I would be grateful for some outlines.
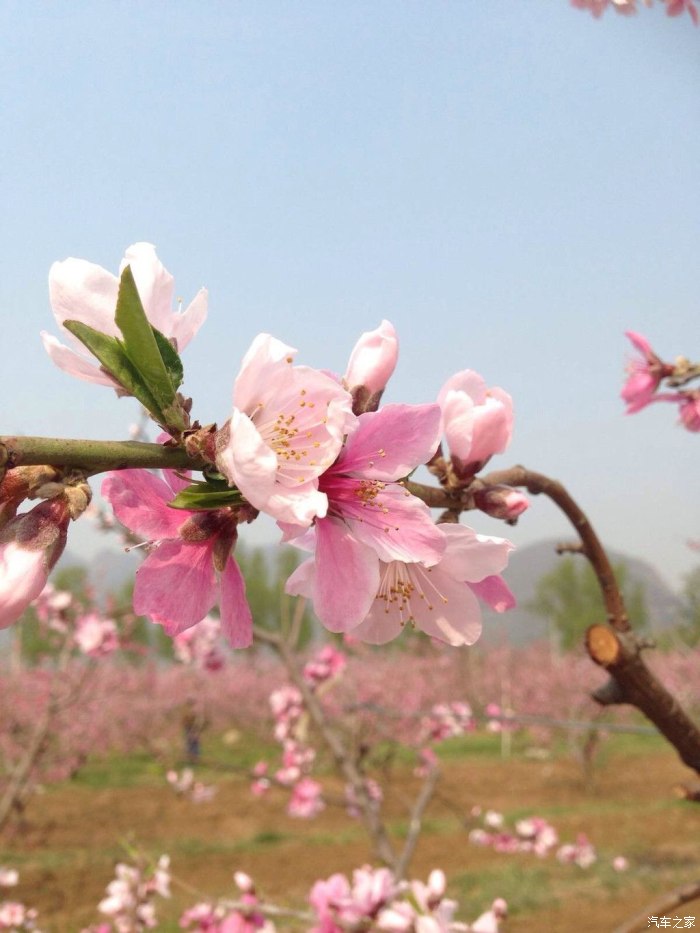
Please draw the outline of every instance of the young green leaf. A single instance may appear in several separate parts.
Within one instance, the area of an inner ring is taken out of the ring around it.
[[[98,360],[104,369],[128,392],[140,401],[143,406],[160,417],[160,412],[156,401],[126,353],[124,347],[117,338],[108,336],[79,321],[68,320],[64,322],[64,327],[83,343]]]
[[[159,414],[174,403],[176,389],[172,382],[170,373],[164,362],[159,343],[145,313],[130,267],[127,265],[122,272],[115,316],[115,321],[123,336],[123,343],[125,351],[133,365],[137,370],[157,403]]]
[[[168,505],[172,508],[192,510],[208,510],[241,504],[243,500],[242,494],[235,488],[230,488],[223,490],[213,488],[209,483],[199,483],[194,483],[180,491]]]

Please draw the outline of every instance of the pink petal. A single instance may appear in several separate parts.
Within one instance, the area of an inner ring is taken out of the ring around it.
[[[626,331],[625,335],[639,352],[646,358],[654,355],[649,342],[644,336],[632,331]]]
[[[148,540],[176,538],[180,528],[187,520],[192,513],[185,510],[171,509],[167,504],[173,497],[173,491],[163,480],[146,470],[131,469],[109,473],[104,480],[101,489],[102,495],[110,502],[119,521],[130,530]]]
[[[167,337],[171,337],[175,318],[173,307],[174,281],[172,276],[157,257],[154,246],[149,243],[140,242],[132,245],[126,251],[120,266],[120,273],[129,264],[144,310],[150,323]]]
[[[478,601],[468,586],[442,573],[438,570],[433,570],[434,584],[442,599],[436,598],[432,603],[432,610],[426,600],[419,601],[415,606],[414,617],[416,625],[426,634],[454,646],[471,645],[479,638],[482,629],[481,612]]]
[[[212,538],[203,544],[190,544],[179,541],[166,541],[148,556],[137,572],[133,598],[133,608],[137,614],[149,616],[153,621],[163,625],[168,635],[173,636],[202,620],[216,603],[217,585],[212,556]]]
[[[312,558],[301,563],[290,576],[285,585],[285,593],[294,596],[301,596],[313,601],[315,596],[315,583],[316,575],[315,560]]]
[[[476,372],[471,370],[465,370],[456,373],[447,380],[440,391],[437,402],[442,406],[446,397],[449,392],[463,393],[470,397],[476,404],[482,404],[486,397],[487,390],[487,386],[482,376]]]
[[[230,439],[228,444],[217,456],[217,465],[232,485],[237,486],[252,505],[259,509],[263,509],[274,489],[277,471],[277,455],[265,442],[249,417],[237,408],[234,409],[230,424]]]
[[[515,607],[516,603],[514,595],[501,576],[496,574],[485,578],[478,582],[468,583],[469,587],[476,596],[497,612],[501,613]]]
[[[472,583],[501,572],[507,565],[509,552],[513,549],[512,543],[503,538],[480,535],[465,525],[443,523],[437,526],[447,537],[445,555],[439,566],[440,570],[457,580]]]
[[[359,426],[349,438],[339,457],[335,470],[344,473],[353,473],[385,481],[394,481],[407,475],[418,466],[431,458],[438,446],[441,432],[441,414],[439,406],[434,404],[416,405],[393,404],[384,406],[379,411],[362,414],[359,418]]]
[[[293,488],[278,486],[263,507],[265,512],[287,527],[291,524],[307,528],[316,517],[322,518],[327,514],[328,501],[326,495],[318,490],[316,480]]]
[[[385,484],[379,481],[342,476],[330,476],[326,484],[322,481],[322,488],[329,497],[333,514],[348,522],[353,535],[360,541],[370,546],[382,561],[420,561],[430,565],[437,563],[445,552],[445,537],[433,522],[429,508],[398,483]]]
[[[395,368],[398,355],[398,340],[395,329],[390,322],[383,320],[379,328],[362,334],[351,353],[345,377],[345,383],[350,387],[364,385],[371,394],[384,389]]]
[[[364,619],[375,597],[379,581],[379,561],[373,551],[353,538],[344,523],[332,518],[326,518],[316,522],[317,538],[314,609],[322,623],[332,632],[343,632],[351,630]]]
[[[176,313],[170,336],[176,340],[178,351],[182,351],[196,334],[206,319],[208,303],[208,293],[206,288],[201,288],[185,311],[180,314]]]
[[[221,576],[220,585],[220,610],[222,631],[230,643],[234,648],[247,648],[252,642],[253,634],[252,630],[253,622],[251,612],[246,598],[245,581],[235,560],[231,555]]]
[[[97,364],[93,363],[73,350],[61,343],[53,336],[42,330],[41,336],[44,347],[49,356],[56,366],[68,374],[86,381],[114,388],[118,387],[116,381],[100,369]]]
[[[48,575],[46,553],[41,549],[22,548],[15,540],[11,539],[0,545],[0,629],[7,627],[17,620],[32,601],[38,597],[46,584]]]
[[[259,334],[254,340],[243,359],[240,371],[234,384],[233,403],[235,407],[251,415],[260,405],[264,405],[273,393],[279,393],[293,378],[292,363],[297,351],[268,334]]]
[[[62,262],[57,262],[52,265],[49,274],[49,294],[54,315],[61,328],[65,320],[77,320],[109,336],[119,336],[120,333],[115,322],[115,314],[118,290],[118,279],[100,266],[80,259],[69,258]],[[80,344],[71,334],[70,340]]]
[[[442,396],[441,407],[443,416],[444,432],[450,452],[464,462],[468,462],[471,449],[474,427],[476,406],[472,399],[464,393],[453,391],[449,391]]]
[[[474,421],[472,437],[472,443],[468,459],[473,462],[477,461],[481,462],[496,454],[504,452],[510,441],[513,425],[513,409],[511,397],[501,389],[495,387],[489,391],[489,395],[483,404],[477,407],[474,413]]]

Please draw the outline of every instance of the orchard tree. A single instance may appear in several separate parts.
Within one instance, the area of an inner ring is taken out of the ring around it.
[[[589,564],[582,563],[570,556],[562,559],[560,563],[537,582],[534,598],[524,607],[545,619],[558,640],[558,646],[566,652],[581,643],[581,639],[587,628],[605,618],[605,607],[596,576]],[[619,585],[623,592],[636,628],[642,630],[648,626],[648,613],[642,583],[629,584],[627,565],[618,562],[613,568]]]

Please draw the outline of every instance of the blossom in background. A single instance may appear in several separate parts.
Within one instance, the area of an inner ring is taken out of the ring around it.
[[[83,380],[114,387],[118,384],[86,354],[82,343],[63,326],[66,320],[78,321],[108,336],[121,337],[115,321],[115,315],[120,279],[100,266],[80,259],[70,258],[53,264],[49,274],[49,291],[53,313],[68,343],[64,344],[45,331],[41,332],[43,344],[52,361],[67,373]],[[151,325],[174,342],[178,351],[183,350],[205,321],[207,310],[207,291],[202,287],[184,313],[173,309],[174,287],[173,279],[156,256],[155,247],[147,243],[136,243],[128,248],[120,265],[120,274],[126,266],[130,266],[145,313]]]
[[[406,624],[412,624],[430,636],[452,645],[472,644],[481,634],[481,613],[478,598],[483,599],[499,612],[514,605],[513,597],[499,575],[506,565],[512,544],[505,539],[479,535],[466,526],[454,524],[441,524],[437,526],[445,535],[446,547],[443,558],[433,567],[398,561],[380,564],[380,579],[374,600],[364,620],[352,629],[352,634],[361,640],[374,644],[383,644],[398,636]],[[293,591],[314,600],[317,590],[314,584],[315,566],[313,559],[302,564],[288,582]]]
[[[0,531],[0,628],[5,628],[17,620],[32,601],[38,597],[46,584],[49,573],[61,555],[65,546],[70,515],[69,504],[64,496],[57,496],[36,506],[28,512],[12,518]]]
[[[174,656],[179,662],[197,667],[212,672],[220,670],[224,667],[225,659],[217,644],[221,631],[221,620],[208,614],[202,621],[181,632],[173,638]]]
[[[381,909],[391,901],[397,890],[396,883],[391,872],[387,868],[373,869],[369,866],[354,870],[352,885],[344,875],[334,874],[327,879],[316,881],[310,893],[309,900],[317,918],[317,925],[313,927],[312,933],[342,933],[343,930],[355,928],[359,929],[375,918]]]
[[[0,887],[9,887],[16,886],[19,881],[19,874],[17,870],[3,867],[0,867]]]
[[[296,351],[270,335],[262,334],[257,336],[245,356],[234,387],[232,418],[217,437],[217,465],[231,485],[235,485],[255,508],[268,513],[278,520],[308,526],[314,517],[326,515],[327,498],[318,488],[318,478],[336,458],[345,436],[355,425],[350,394],[330,376],[308,367],[292,365]]]
[[[628,330],[625,334],[639,354],[641,358],[634,358],[630,360],[627,366],[628,377],[620,393],[627,406],[626,414],[636,413],[651,403],[664,375],[668,374],[667,369],[661,360],[653,351],[647,339],[638,333]]]
[[[294,784],[287,808],[288,816],[305,819],[312,818],[325,808],[325,804],[322,798],[322,787],[318,782],[309,777],[303,777]]]
[[[98,612],[91,612],[77,618],[74,636],[77,646],[83,653],[92,657],[103,657],[111,653],[119,648],[119,639],[115,622],[111,619],[101,617]]]
[[[442,412],[444,433],[449,447],[454,472],[460,479],[475,475],[493,455],[504,452],[511,439],[513,424],[513,405],[511,396],[499,387],[488,388],[482,377],[474,371],[464,370],[450,377],[439,392],[438,401]]]
[[[570,844],[566,844],[560,847],[556,854],[557,859],[564,864],[575,864],[584,869],[590,867],[597,859],[597,857],[595,849],[584,833],[578,835],[576,843]]]
[[[126,527],[152,544],[151,552],[137,571],[133,599],[134,611],[163,625],[168,635],[174,636],[201,621],[219,602],[222,631],[234,648],[248,647],[252,640],[252,619],[245,595],[245,583],[231,552],[237,536],[236,518],[230,510],[222,509],[204,512],[168,508],[168,502],[190,482],[171,471],[163,471],[163,480],[146,470],[124,470],[106,474],[101,493],[110,502],[119,521]]]
[[[369,613],[380,584],[380,561],[420,561],[431,566],[439,561],[445,550],[445,537],[433,522],[428,507],[404,488],[398,481],[432,456],[438,444],[440,428],[440,411],[437,405],[387,405],[379,411],[360,415],[356,430],[348,439],[334,464],[319,479],[319,489],[328,496],[328,514],[315,522],[315,551],[313,561],[302,564],[288,580],[286,591],[293,595],[308,595],[313,599],[315,611],[324,625],[334,632],[352,631]],[[295,531],[285,528],[288,539]]]

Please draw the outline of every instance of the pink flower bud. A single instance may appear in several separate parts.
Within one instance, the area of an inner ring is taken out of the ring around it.
[[[513,423],[513,406],[511,397],[503,390],[497,387],[489,388],[479,374],[468,369],[454,375],[445,384],[439,393],[438,400],[442,413],[444,430],[452,457],[453,468],[459,477],[473,476],[495,454],[505,450],[511,438]]]
[[[687,430],[695,432],[700,432],[700,392],[685,394],[679,406],[679,411],[681,422]]]
[[[41,592],[46,584],[49,572],[61,555],[65,546],[69,519],[68,503],[62,495],[35,507],[29,512],[13,518],[0,532],[0,628],[7,627],[18,619],[26,608]]]
[[[352,351],[344,379],[346,384],[350,390],[358,386],[363,386],[371,396],[383,391],[396,366],[398,354],[398,340],[394,327],[390,322],[383,320],[379,328],[362,334]]]
[[[474,498],[475,503],[480,510],[493,517],[511,521],[515,519],[529,507],[529,500],[524,494],[517,490],[504,486],[494,486],[476,492]]]

